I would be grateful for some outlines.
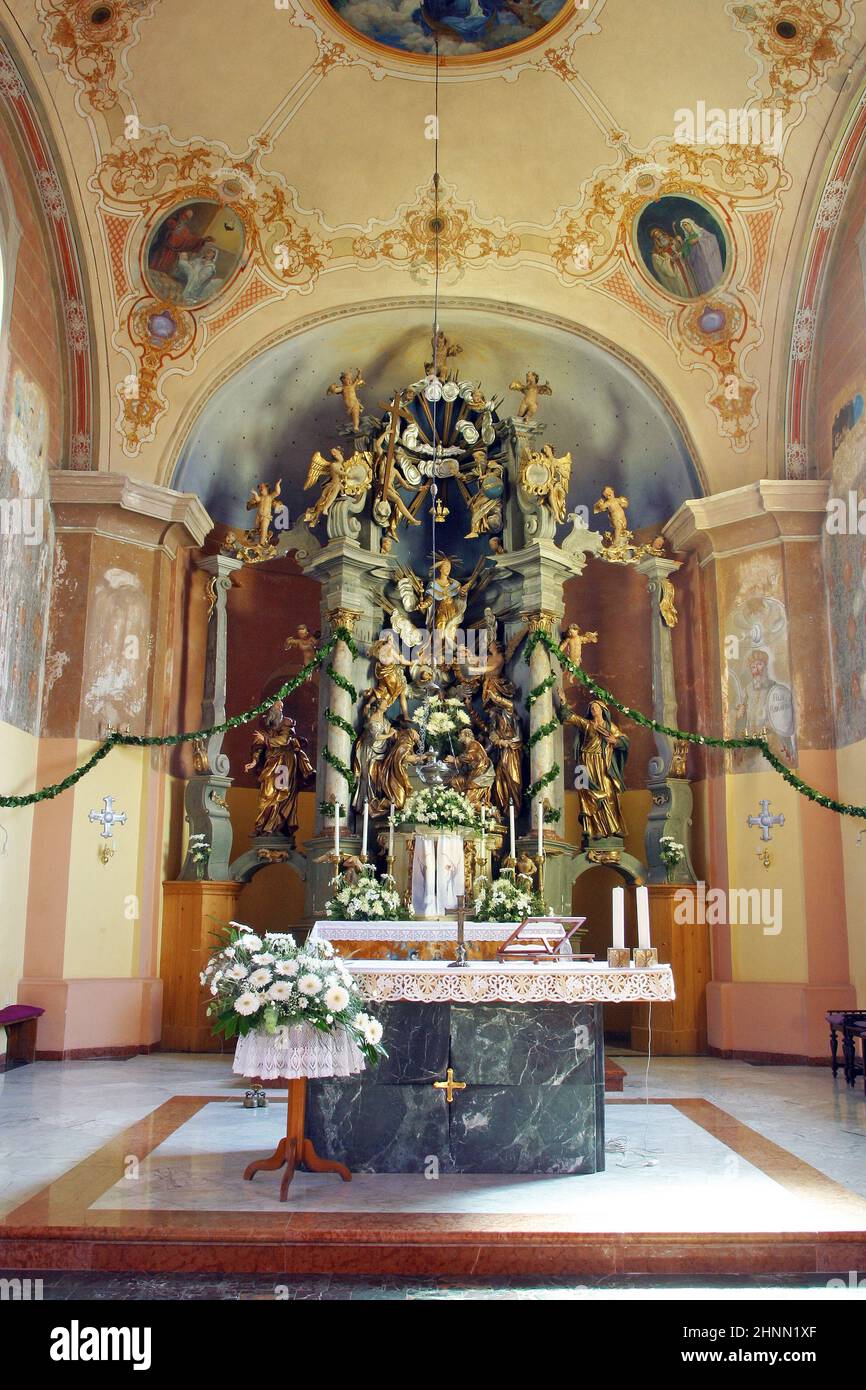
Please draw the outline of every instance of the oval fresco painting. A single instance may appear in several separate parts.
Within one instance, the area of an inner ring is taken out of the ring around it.
[[[669,294],[681,300],[695,300],[713,291],[724,278],[729,253],[725,235],[717,218],[702,204],[688,196],[668,195],[648,204],[636,217],[634,236],[639,257],[653,281]]]
[[[199,199],[177,205],[158,222],[147,242],[144,257],[146,282],[153,294],[160,299],[188,307],[198,307],[215,298],[234,275],[244,251],[244,227],[236,212],[230,206]]]
[[[346,24],[364,37],[382,45],[415,54],[433,54],[438,40],[440,54],[445,57],[481,54],[502,49],[532,38],[564,10],[573,11],[573,1],[563,6],[563,0],[423,0],[419,5],[418,0],[325,0],[325,4]]]

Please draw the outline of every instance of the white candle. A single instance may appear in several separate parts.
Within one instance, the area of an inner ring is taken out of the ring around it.
[[[623,949],[625,945],[625,928],[624,911],[625,895],[623,886],[615,886],[612,891],[612,947]]]
[[[485,872],[486,850],[486,806],[482,803],[481,812],[481,827],[480,850],[481,872]]]
[[[514,805],[511,801],[509,808],[510,849],[510,855],[512,860],[516,860],[515,843],[515,824]]]
[[[637,935],[639,948],[650,948],[650,925],[648,895],[648,890],[645,885],[641,885],[636,888],[637,906]]]
[[[335,802],[334,813],[334,851],[337,858],[337,871],[339,868],[340,837],[339,830],[340,814],[341,806],[339,802]]]
[[[363,814],[362,847],[362,855],[366,857],[367,851],[368,830],[369,812],[369,802],[365,799]]]
[[[543,806],[543,802],[539,801],[537,829],[538,833],[538,842],[537,853],[539,857],[543,855],[544,812]]]
[[[393,860],[394,854],[394,838],[395,816],[395,803],[390,803],[389,820],[388,857]]]

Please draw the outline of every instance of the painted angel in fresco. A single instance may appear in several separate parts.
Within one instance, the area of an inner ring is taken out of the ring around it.
[[[355,431],[359,429],[363,406],[357,394],[358,388],[366,384],[363,378],[360,367],[350,371],[341,371],[339,382],[333,383],[328,387],[326,395],[340,395],[347,414]]]
[[[517,413],[517,418],[522,419],[528,422],[534,420],[538,410],[540,395],[551,396],[552,390],[548,382],[541,383],[538,372],[527,370],[524,382],[515,380],[510,383],[509,389],[522,393],[522,402]]]

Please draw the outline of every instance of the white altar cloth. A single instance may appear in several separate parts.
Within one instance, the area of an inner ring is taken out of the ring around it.
[[[676,997],[671,966],[663,965],[642,969],[613,969],[601,963],[474,962],[460,969],[437,961],[389,961],[350,959],[345,962],[363,996],[370,1003],[409,1001],[428,1003],[605,1003],[670,1002]]]
[[[455,942],[457,938],[457,924],[455,920],[427,921],[413,920],[346,922],[327,920],[316,921],[308,938],[312,942],[325,940],[338,941]],[[466,941],[506,941],[515,929],[516,923],[499,923],[466,921],[464,933]]]
[[[461,834],[438,832],[425,833],[420,831],[416,834],[412,873],[412,910],[424,918],[440,916],[456,907],[458,897],[465,893],[464,843]]]

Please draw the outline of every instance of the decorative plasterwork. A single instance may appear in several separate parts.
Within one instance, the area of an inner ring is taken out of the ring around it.
[[[461,274],[467,266],[478,265],[490,259],[513,259],[521,249],[520,237],[507,229],[501,221],[496,224],[484,223],[478,218],[473,205],[461,205],[452,190],[440,195],[437,206],[431,187],[418,188],[413,204],[399,209],[391,225],[377,235],[357,236],[352,244],[352,255],[361,264],[375,265],[385,262],[408,269],[413,278],[429,278],[438,263],[441,269],[456,268]],[[436,227],[439,231],[437,247]]]
[[[729,3],[726,7],[737,27],[750,34],[749,52],[758,65],[758,72],[751,84],[755,92],[766,97],[789,117],[796,118],[805,101],[819,89],[835,65],[840,62],[855,23],[851,0],[775,0],[752,0],[752,3]]]
[[[42,24],[46,47],[56,56],[68,79],[78,88],[83,100],[90,109],[104,112],[117,104],[123,76],[128,76],[125,63],[127,51],[138,41],[140,21],[153,15],[158,0],[112,0],[102,5],[93,0],[37,0],[37,13]]]
[[[0,41],[0,93],[28,159],[37,192],[45,212],[45,233],[54,259],[67,347],[67,398],[66,445],[70,467],[87,470],[91,467],[93,434],[90,346],[83,276],[71,222],[51,149],[43,134],[39,116],[9,50]]]

